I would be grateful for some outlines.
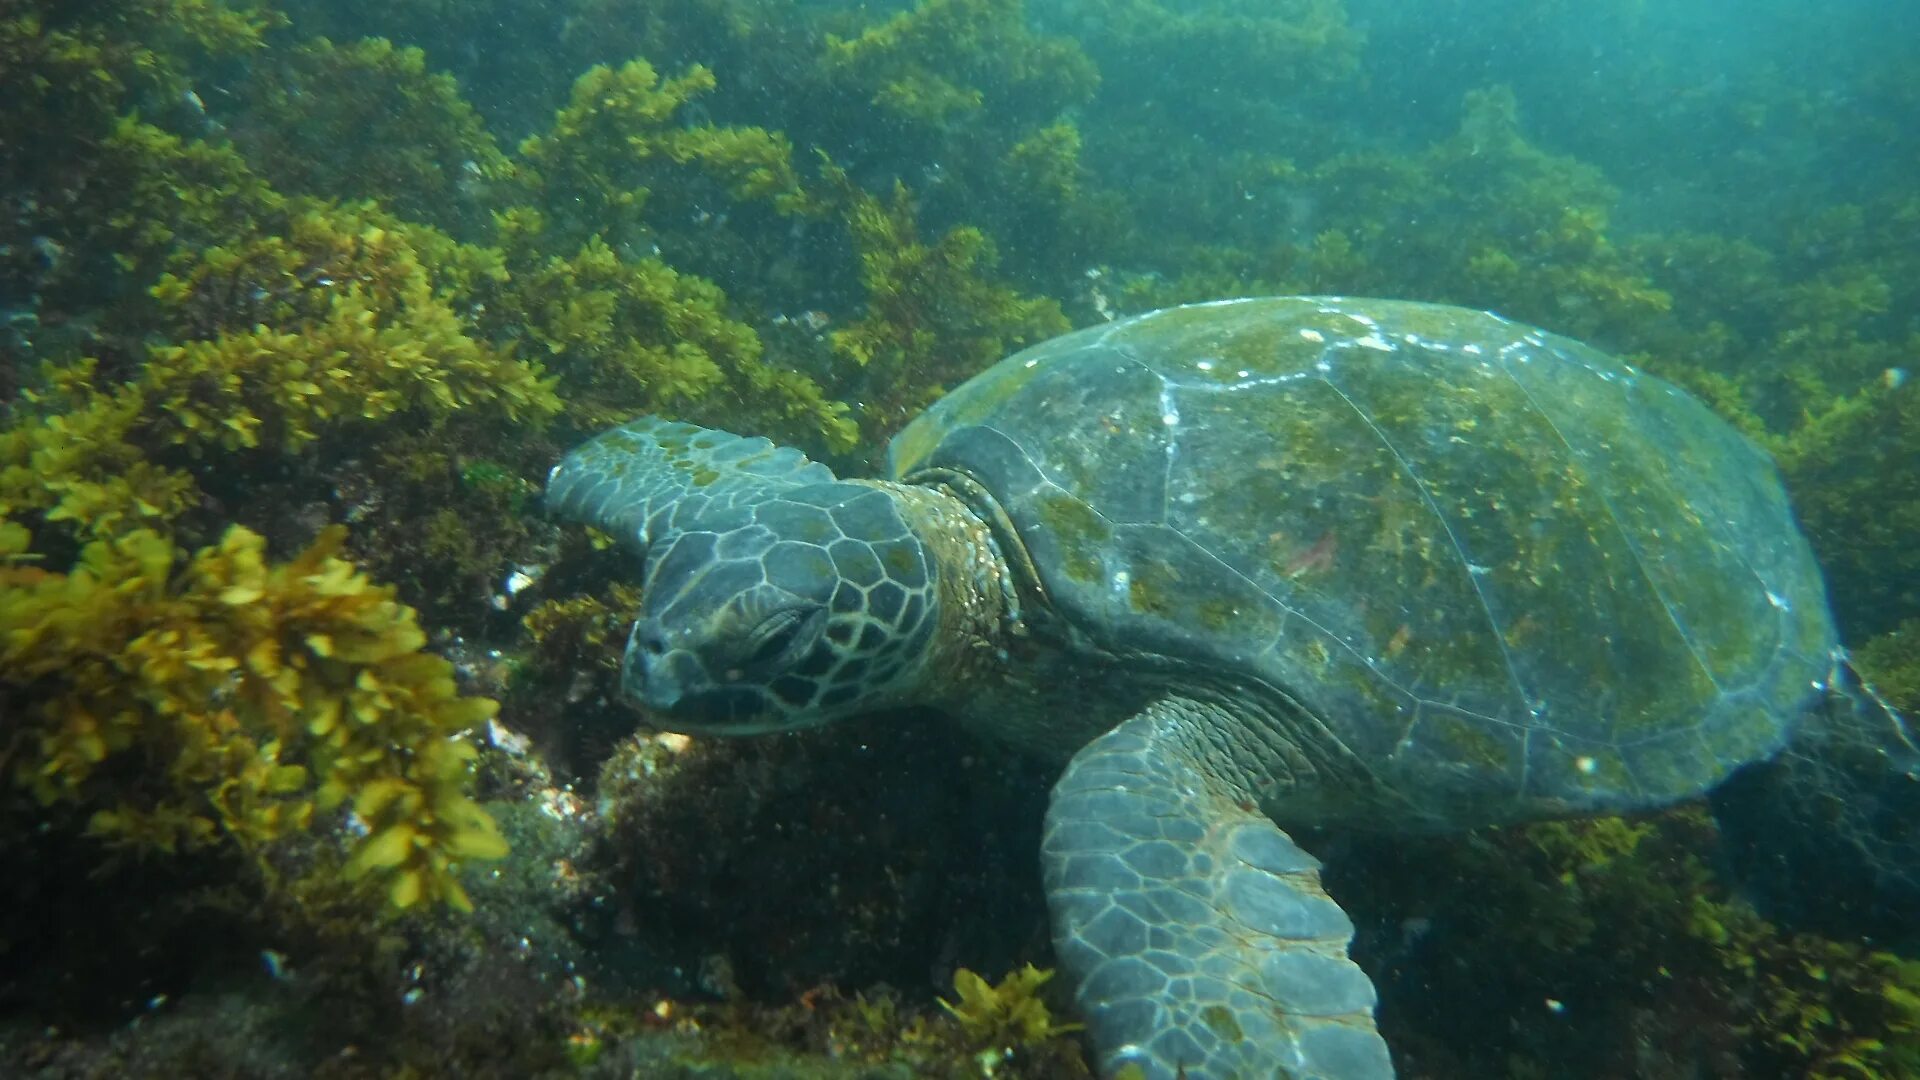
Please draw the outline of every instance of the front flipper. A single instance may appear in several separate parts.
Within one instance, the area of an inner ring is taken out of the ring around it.
[[[1057,955],[1072,979],[1105,1076],[1197,1080],[1385,1080],[1394,1074],[1388,1052],[1373,1022],[1375,993],[1369,978],[1346,956],[1353,925],[1320,885],[1317,862],[1255,808],[1225,749],[1239,725],[1225,710],[1186,699],[1158,703],[1087,745],[1074,758],[1053,790],[1043,843],[1043,866]]]
[[[550,475],[546,495],[549,509],[613,534],[619,540],[643,550],[667,528],[661,518],[670,512],[691,519],[711,508],[757,503],[782,490],[836,480],[831,470],[793,449],[778,446],[763,438],[750,438],[650,416],[644,416],[598,436],[574,450]]]

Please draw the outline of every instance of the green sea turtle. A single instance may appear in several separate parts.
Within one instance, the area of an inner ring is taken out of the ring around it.
[[[644,594],[625,654],[622,688],[664,724],[691,732],[751,733],[817,724],[884,706],[932,703],[991,736],[1069,761],[1052,792],[1042,866],[1059,962],[1071,978],[1106,1076],[1385,1078],[1393,1073],[1368,977],[1347,956],[1353,926],[1282,825],[1434,829],[1657,806],[1696,795],[1787,746],[1839,737],[1890,764],[1904,731],[1846,672],[1818,570],[1766,456],[1678,388],[1578,343],[1488,314],[1435,305],[1338,298],[1271,298],[1177,307],[1073,333],[1014,355],[940,399],[891,442],[889,480],[843,480],[792,448],[645,417],[584,444],[554,471],[548,502],[644,553]]]

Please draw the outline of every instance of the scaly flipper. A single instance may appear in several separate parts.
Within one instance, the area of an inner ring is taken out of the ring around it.
[[[1824,690],[1799,720],[1784,751],[1771,760],[1747,765],[1711,793],[1711,802],[1722,839],[1745,896],[1771,918],[1838,937],[1865,936],[1885,944],[1920,943],[1912,913],[1920,908],[1920,731],[1862,678],[1838,651]]]
[[[712,509],[759,502],[778,491],[836,480],[831,470],[791,448],[780,447],[763,438],[746,438],[689,424],[645,416],[604,433],[573,451],[550,475],[547,490],[548,509],[599,528],[642,550],[664,531],[663,518],[693,519]]]
[[[1393,1073],[1388,1051],[1373,1022],[1375,991],[1368,977],[1346,956],[1353,925],[1320,885],[1317,862],[1255,808],[1216,737],[1241,727],[1224,709],[1187,699],[1159,702],[1081,749],[1054,788],[1043,843],[1043,865],[1057,955],[1076,983],[1078,1000],[1096,1046],[1101,1075],[1149,1080],[1307,1080],[1387,1080]]]

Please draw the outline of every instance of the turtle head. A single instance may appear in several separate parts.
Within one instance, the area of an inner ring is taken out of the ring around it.
[[[838,481],[799,487],[706,521],[697,517],[655,542],[649,550],[641,603],[624,658],[622,684],[627,696],[691,730],[745,733],[805,726],[849,715],[899,697],[925,648],[934,620],[928,558],[888,493],[873,486]]]
[[[647,418],[602,436],[575,451],[555,472],[547,488],[550,506],[605,530],[645,554],[642,598],[623,661],[622,692],[679,731],[739,734],[811,726],[906,698],[920,673],[937,618],[931,560],[894,495],[880,485],[838,481],[827,468],[769,443]]]

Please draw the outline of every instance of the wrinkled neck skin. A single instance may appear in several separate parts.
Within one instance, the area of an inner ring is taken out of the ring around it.
[[[915,705],[939,708],[977,735],[1041,757],[1065,760],[1092,738],[1144,706],[1153,689],[1052,618],[1033,569],[1012,528],[988,493],[964,475],[917,476],[914,484],[861,480],[896,497],[933,561],[941,617],[918,678],[902,694],[870,706]]]
[[[918,674],[897,697],[873,705],[927,705],[960,712],[971,691],[986,682],[1003,682],[1008,662],[1007,641],[1024,633],[1013,575],[986,521],[945,488],[883,481],[847,481],[884,490],[895,499],[931,558],[939,619]]]

